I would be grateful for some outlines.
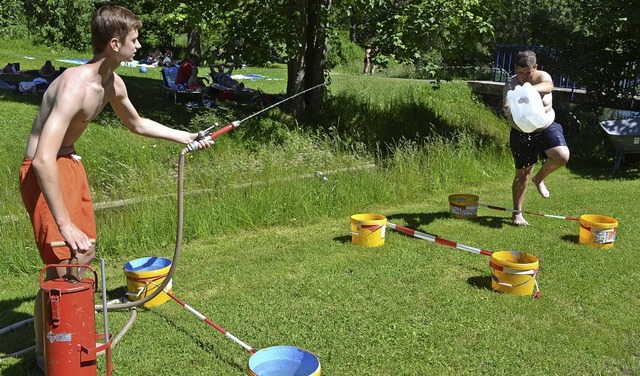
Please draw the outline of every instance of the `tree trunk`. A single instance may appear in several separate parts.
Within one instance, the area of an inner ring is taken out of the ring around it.
[[[326,55],[328,16],[331,5],[331,0],[291,0],[291,15],[294,20],[293,26],[296,30],[296,38],[291,41],[296,47],[288,63],[287,97],[291,97],[302,91],[324,83],[324,68],[326,61]],[[296,115],[306,110],[313,114],[319,113],[322,109],[324,101],[324,87],[322,86],[308,92],[304,95],[293,99],[288,103],[287,111]]]
[[[308,42],[307,44],[308,48],[306,52],[307,58],[305,81],[305,88],[311,88],[324,83],[324,69],[327,57],[327,42],[328,38],[327,34],[328,22],[327,20],[331,5],[331,0],[312,0],[313,11],[309,12],[308,22],[309,24],[307,38]],[[324,102],[325,87],[321,86],[305,94],[305,101],[308,111],[312,114],[318,114],[322,109]]]
[[[196,30],[193,29],[189,31],[188,35],[188,39],[187,50],[188,54],[195,54],[199,56],[200,58],[201,54],[201,39],[200,32]]]
[[[291,97],[304,90],[306,67],[306,52],[307,47],[306,43],[307,23],[307,13],[306,0],[291,0],[290,7],[290,16],[293,21],[292,26],[296,36],[289,42],[295,47],[289,49],[293,51],[287,64],[288,68],[287,75],[288,75],[287,86],[287,97]],[[286,111],[294,115],[301,113],[304,109],[303,97],[297,97],[287,102]]]

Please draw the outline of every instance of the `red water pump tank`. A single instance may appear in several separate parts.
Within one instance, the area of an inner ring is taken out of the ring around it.
[[[77,265],[73,267],[89,269],[94,275],[95,279],[85,278],[78,279],[67,276],[47,281],[43,281],[46,269],[60,267],[66,267],[70,265],[47,265],[40,273],[40,284],[43,307],[44,333],[45,375],[50,376],[72,376],[97,375],[96,357],[98,352],[107,349],[107,361],[110,369],[110,341],[103,345],[96,346],[96,341],[105,335],[96,335],[95,324],[94,297],[97,281],[97,274],[94,268],[87,265]]]

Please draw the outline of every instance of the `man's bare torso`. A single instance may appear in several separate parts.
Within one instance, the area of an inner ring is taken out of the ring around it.
[[[545,128],[552,124],[555,119],[555,112],[552,107],[553,101],[552,91],[547,93],[541,94],[542,98],[542,101],[547,118],[547,123]],[[531,79],[528,82],[533,86],[552,79],[546,72],[537,69],[532,75]],[[522,85],[526,82],[521,82],[518,76],[514,74],[506,83],[503,92],[503,100],[506,101],[507,91],[514,90],[517,85]],[[518,130],[520,130],[509,115],[508,117],[510,125]]]
[[[62,131],[63,136],[58,154],[65,154],[73,151],[73,146],[75,142],[82,134],[90,122],[95,119],[109,101],[115,97],[114,81],[116,78],[115,74],[110,74],[104,83],[95,66],[89,64],[68,69],[51,83],[44,95],[40,109],[34,121],[24,157],[31,158],[35,155],[40,137],[44,132],[45,127],[55,127]]]

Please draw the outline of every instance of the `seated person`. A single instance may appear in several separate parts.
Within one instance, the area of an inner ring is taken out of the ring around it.
[[[200,90],[205,88],[206,87],[206,83],[204,82],[205,78],[198,77],[198,68],[195,66],[193,66],[191,71],[191,75],[188,80],[187,83],[187,87],[191,90]]]
[[[56,71],[55,67],[52,64],[51,60],[46,60],[45,64],[40,68],[39,73],[40,76],[47,79],[51,78],[55,75]]]
[[[224,70],[224,64],[217,64],[218,73],[214,71],[214,65],[210,65],[211,74],[213,78],[214,82],[224,87],[236,90],[244,90],[244,83],[240,83],[232,78],[231,75],[233,68],[232,66],[226,73]]]
[[[194,54],[190,54],[186,60],[179,66],[176,76],[175,83],[177,85],[182,85],[187,86],[187,83],[192,73],[192,67],[197,65],[197,56]]]
[[[9,63],[3,68],[0,74],[7,75],[13,75],[17,74],[17,72],[13,63]]]
[[[150,56],[153,60],[153,62],[158,63],[156,64],[161,65],[163,60],[163,55],[161,51],[157,48]]]
[[[153,58],[151,54],[148,55],[148,56],[140,60],[140,63],[143,64],[148,65],[152,65],[156,64],[156,60]]]
[[[166,66],[170,66],[174,64],[174,63],[171,50],[167,49],[166,48],[164,56],[162,58],[161,65]]]

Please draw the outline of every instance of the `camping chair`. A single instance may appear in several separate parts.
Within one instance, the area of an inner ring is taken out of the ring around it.
[[[174,103],[177,103],[178,96],[197,97],[201,103],[203,100],[204,91],[200,89],[196,90],[191,90],[181,85],[176,85],[175,81],[177,74],[178,68],[174,66],[170,67],[166,67],[161,70],[163,80],[162,87],[166,91],[167,100],[169,97],[169,95],[173,95],[174,99]]]

